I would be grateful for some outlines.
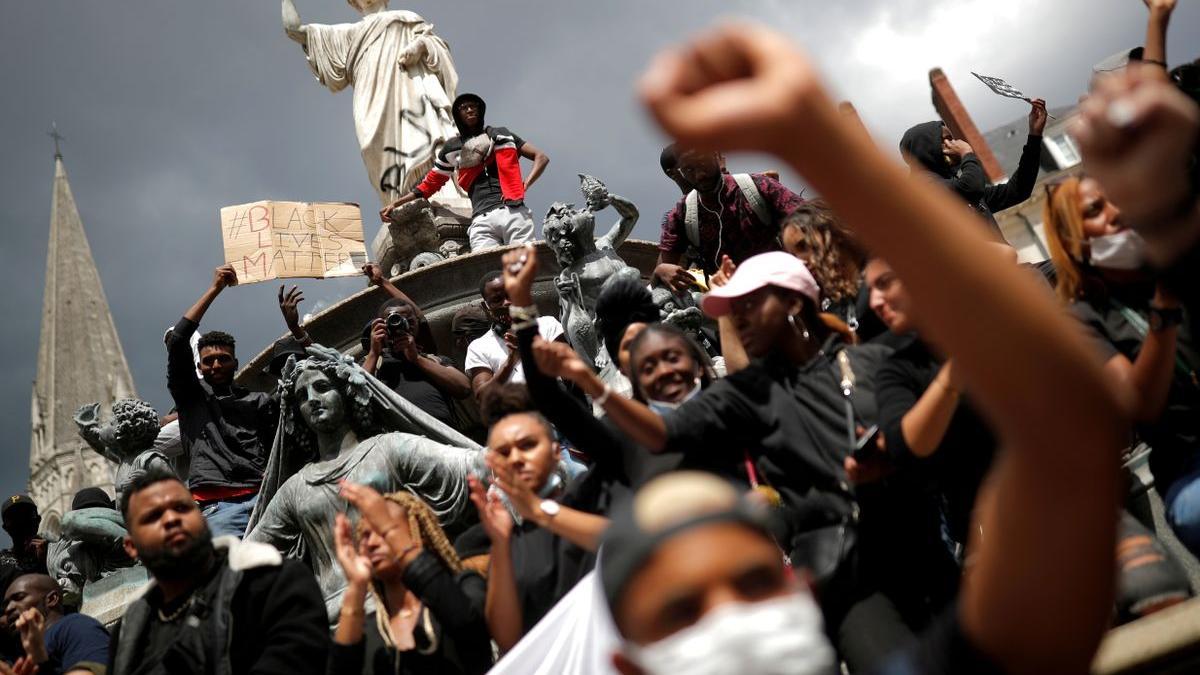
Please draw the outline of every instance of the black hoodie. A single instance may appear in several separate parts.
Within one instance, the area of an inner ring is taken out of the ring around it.
[[[941,121],[932,121],[916,125],[906,131],[900,143],[900,149],[915,159],[927,170],[939,178],[942,183],[961,197],[990,224],[993,231],[999,234],[999,228],[992,213],[1019,204],[1029,198],[1037,178],[1041,148],[1041,136],[1030,135],[1024,148],[1017,168],[1006,184],[988,185],[986,174],[978,157],[973,152],[964,156],[957,167],[948,166],[942,148],[942,129],[944,125]]]
[[[476,103],[479,107],[479,120],[478,129],[485,129],[486,102],[479,95],[471,93],[464,93],[456,97],[452,105],[452,113],[454,122],[459,132],[460,137],[464,142],[472,136],[471,130],[467,129],[464,124],[459,115],[459,108],[463,103],[472,102]]]

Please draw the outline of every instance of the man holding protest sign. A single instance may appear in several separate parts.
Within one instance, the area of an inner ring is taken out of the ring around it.
[[[233,336],[218,330],[202,334],[198,343],[200,378],[196,372],[190,341],[210,305],[225,288],[239,283],[233,265],[227,264],[215,269],[211,285],[179,321],[166,338],[168,354],[168,387],[176,405],[183,449],[191,457],[187,484],[215,536],[228,535],[242,536],[256,501],[278,416],[277,401],[269,394],[249,391],[235,384],[234,377],[238,367]]]

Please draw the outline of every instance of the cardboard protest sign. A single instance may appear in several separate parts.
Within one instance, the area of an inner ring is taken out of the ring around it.
[[[337,202],[333,203],[270,201],[257,202],[226,207],[219,210],[226,262],[234,267],[239,283],[252,283],[282,278],[306,277],[325,278],[359,275],[367,259],[360,210],[358,204]]]

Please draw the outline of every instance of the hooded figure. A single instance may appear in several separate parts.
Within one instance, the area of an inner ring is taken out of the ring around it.
[[[943,151],[943,130],[947,127],[940,121],[931,121],[916,125],[905,132],[900,143],[900,150],[919,162],[925,169],[944,179],[953,179],[957,172]]]
[[[456,98],[452,106],[452,113],[454,122],[458,130],[461,139],[465,139],[469,138],[473,135],[481,132],[485,129],[486,107],[486,103],[479,95],[472,93],[463,93]],[[460,107],[464,104],[469,102],[476,104],[479,108],[477,129],[473,130],[465,124],[460,115]]]
[[[428,199],[445,182],[456,169],[458,185],[470,195],[477,215],[479,210],[472,185],[489,169],[497,175],[504,205],[522,205],[524,200],[524,185],[519,166],[519,149],[521,142],[504,127],[490,127],[485,124],[486,103],[478,94],[464,93],[457,97],[452,106],[452,115],[459,134],[458,142],[451,141],[445,145],[433,169],[413,191]],[[476,104],[478,110],[474,124],[469,124],[461,110],[465,104]]]
[[[525,192],[544,170],[549,160],[544,153],[505,127],[485,124],[486,104],[478,94],[464,93],[455,99],[450,112],[459,135],[442,144],[428,174],[407,193],[381,210],[382,217],[395,221],[397,209],[416,199],[431,199],[452,177],[471,200],[472,214],[467,236],[471,251],[534,241],[534,223],[532,214],[525,204]],[[534,162],[527,179],[522,176],[520,162],[522,155]]]
[[[1031,133],[1023,150],[1017,169],[1006,184],[990,185],[981,162],[973,152],[963,155],[957,163],[944,151],[944,140],[951,138],[944,123],[940,121],[930,121],[913,126],[905,132],[898,146],[910,162],[933,174],[948,188],[960,196],[968,205],[985,219],[997,237],[1002,237],[993,213],[1013,206],[1029,198],[1037,178],[1041,148],[1041,136]]]

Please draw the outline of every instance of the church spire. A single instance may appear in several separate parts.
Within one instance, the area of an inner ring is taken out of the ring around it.
[[[42,510],[44,530],[57,534],[57,527],[75,492],[86,486],[100,486],[112,491],[112,466],[87,447],[78,434],[72,418],[76,409],[85,403],[100,402],[105,411],[115,399],[136,396],[134,386],[67,177],[59,143],[62,138],[55,127],[50,134],[55,140],[55,173],[53,184],[43,309],[37,373],[33,388],[29,494]]]

